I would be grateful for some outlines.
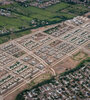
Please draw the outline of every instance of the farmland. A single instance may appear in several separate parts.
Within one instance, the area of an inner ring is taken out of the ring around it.
[[[0,38],[0,43],[6,42],[7,41],[13,38],[17,38],[20,33],[16,31],[24,31],[24,32],[23,36],[26,32],[25,29],[29,30],[33,28],[41,27],[46,25],[53,24],[69,19],[70,19],[76,16],[81,15],[89,11],[89,7],[88,9],[87,7],[80,4],[73,4],[73,5],[71,4],[62,2],[48,7],[43,9],[44,8],[31,7],[33,6],[24,7],[24,6],[20,4],[15,2],[15,3],[9,5],[1,6],[0,5],[0,10],[4,10],[5,14],[6,12],[10,14],[9,16],[5,15],[3,17],[0,13],[0,32],[1,30],[0,34],[1,34],[3,30],[3,34],[8,35],[5,33],[10,32],[9,37],[9,38],[5,36],[2,36],[3,40],[1,39]],[[11,32],[13,33],[15,32],[18,34],[14,34],[14,37],[12,37]],[[19,35],[20,38],[23,35]]]

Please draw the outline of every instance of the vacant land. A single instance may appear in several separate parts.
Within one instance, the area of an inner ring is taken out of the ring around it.
[[[66,70],[74,68],[78,63],[78,62],[73,60],[73,59],[70,58],[72,57],[67,57],[67,58],[57,64],[53,67],[56,73],[59,74],[66,71]]]
[[[88,55],[90,54],[86,54],[88,53],[81,51],[77,51],[79,52],[75,52],[72,56],[68,57],[54,66],[53,68],[57,74],[59,74],[66,71],[67,70],[75,68],[75,66],[77,66],[80,62],[90,56]]]
[[[89,10],[86,6],[75,4],[70,4],[62,2],[63,3],[59,3],[55,5],[53,5],[44,9],[42,9],[34,7],[28,6],[30,7],[25,7],[22,5],[18,3],[14,3],[9,5],[1,6],[0,5],[0,10],[5,10],[5,14],[9,12],[10,14],[9,16],[5,15],[5,16],[0,15],[0,30],[5,30],[3,31],[7,30],[6,33],[7,33],[8,30],[10,33],[4,35],[7,35],[5,36],[2,35],[2,40],[0,37],[0,43],[2,43],[14,38],[18,37],[18,33],[20,34],[18,31],[22,31],[21,32],[27,29],[28,30],[32,29],[33,27],[35,28],[47,25],[52,24],[63,21],[67,19],[70,19],[78,15],[81,15],[89,11]],[[11,32],[16,33],[14,36],[10,34],[12,33]],[[28,32],[24,32],[25,35]],[[11,36],[7,36],[8,34]],[[21,36],[23,35],[19,35],[19,37]]]

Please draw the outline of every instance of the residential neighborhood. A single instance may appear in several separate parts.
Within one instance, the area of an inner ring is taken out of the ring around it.
[[[90,100],[90,0],[0,0],[0,100]]]
[[[73,55],[73,60],[79,60],[89,56],[90,54],[89,42],[90,38],[90,19],[86,17],[80,16],[79,16],[69,20],[65,21],[57,25],[51,27],[42,31],[37,31],[32,34],[13,40],[12,40],[1,45],[0,46],[0,94],[4,97],[8,96],[14,89],[17,89],[24,85],[28,83],[32,80],[40,75],[41,75],[50,69],[54,76],[57,71],[53,69],[57,63]],[[70,80],[69,82],[64,80],[60,78],[60,83],[59,80],[54,80],[56,85],[52,83],[46,85],[39,88],[39,91],[40,95],[34,92],[36,90],[32,90],[32,92],[27,92],[24,96],[25,100],[29,100],[29,99],[30,98],[34,98],[30,100],[38,100],[39,97],[40,99],[41,100],[46,100],[45,97],[49,97],[46,99],[48,100],[61,98],[60,100],[62,100],[62,98],[67,100],[75,99],[76,100],[80,98],[82,98],[82,92],[84,93],[84,97],[90,98],[89,97],[89,89],[88,82],[89,82],[85,77],[85,79],[81,77],[87,76],[88,79],[89,77],[89,63],[82,68],[78,71],[72,74],[70,74],[66,76],[62,77],[63,78],[65,77],[65,79]],[[82,88],[81,92],[77,89],[81,88],[77,82],[76,81],[73,85],[73,79],[76,78],[75,80],[77,81],[81,81],[78,83],[82,84],[84,82],[88,83]],[[68,69],[64,67],[62,69],[60,65],[61,71],[60,73],[65,71]],[[70,90],[66,89],[69,85],[66,84],[70,84]],[[79,91],[80,93],[80,97],[76,96]],[[60,86],[62,90],[57,90],[59,89]],[[74,85],[78,86],[76,87],[72,86]],[[39,96],[37,99],[37,94]],[[67,98],[68,94],[69,95],[68,99]],[[83,79],[79,80],[79,78]],[[81,72],[85,71],[84,72],[84,73]],[[72,95],[75,94],[77,94],[76,95]]]
[[[21,94],[25,100],[89,100],[90,96],[90,91],[89,87],[90,88],[89,84],[90,66],[90,62],[87,62],[87,64],[84,64],[80,69],[75,71],[76,72],[71,71],[71,72],[65,75],[60,76],[51,80],[40,86],[40,85],[35,88],[34,88],[30,90],[26,90],[28,91],[24,92]]]

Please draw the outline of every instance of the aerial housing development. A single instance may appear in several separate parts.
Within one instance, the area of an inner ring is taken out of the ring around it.
[[[10,17],[13,23],[13,20],[16,25],[12,24],[8,24],[8,21],[4,24],[0,23],[0,79],[0,100],[89,100],[90,98],[90,87],[89,83],[90,77],[89,79],[90,73],[90,13],[88,12],[82,15],[75,16],[72,12],[73,16],[74,17],[68,18],[69,17],[66,18],[64,14],[67,12],[66,8],[62,11],[66,12],[61,16],[65,17],[65,19],[55,23],[55,21],[53,24],[53,19],[49,24],[49,16],[45,23],[48,23],[44,25],[40,24],[42,26],[38,26],[41,21],[42,20],[36,18],[32,18],[29,20],[30,16],[28,11],[25,16],[25,12],[19,12],[22,8],[26,9],[26,12],[29,7],[32,7],[36,10],[37,9],[40,11],[44,11],[43,9],[47,10],[49,6],[51,7],[55,6],[59,4],[65,4],[60,0],[35,0],[34,2],[31,0],[14,0],[16,1],[10,0],[6,1],[1,0],[0,14],[0,18],[4,18],[6,20],[9,20]],[[25,23],[29,21],[30,26],[27,25],[22,27],[18,26],[17,28],[17,26],[22,21],[26,22]],[[82,2],[77,0],[80,4],[81,5],[83,4],[88,5],[87,1]],[[66,0],[65,5],[69,4],[68,5],[68,10],[71,9],[68,0]],[[85,10],[89,11],[90,9],[89,8],[85,8]],[[26,6],[21,6],[21,4],[28,5]],[[20,8],[17,7],[17,5],[15,9],[15,4],[16,6],[17,4]],[[78,4],[73,4],[73,6],[77,5]],[[17,23],[17,17],[18,19],[18,24]],[[34,14],[32,10],[32,15]],[[14,27],[12,28],[10,30],[10,27]],[[14,3],[14,7],[13,9],[13,5]],[[17,9],[17,11],[13,10]],[[37,25],[36,23],[35,21],[37,21]],[[32,21],[32,26],[31,24]]]

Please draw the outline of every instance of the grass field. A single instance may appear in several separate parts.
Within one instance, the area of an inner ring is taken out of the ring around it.
[[[30,27],[29,24],[29,23],[32,19],[36,18],[40,20],[54,21],[57,20],[55,21],[60,21],[62,19],[62,15],[63,16],[67,18],[73,18],[75,16],[80,15],[84,13],[89,11],[90,10],[82,5],[73,5],[65,3],[61,3],[54,5],[51,6],[45,9],[42,9],[34,7],[25,7],[18,5],[20,4],[15,3],[7,6],[1,6],[0,8],[9,8],[15,16],[16,17],[10,17],[0,16],[0,26],[8,28],[11,28],[12,27],[16,29],[23,25],[23,26]],[[58,19],[57,17],[58,15]]]
[[[54,5],[51,6],[46,8],[47,9],[42,9],[34,7],[28,6],[30,7],[24,7],[17,3],[12,4],[5,6],[0,6],[0,10],[1,8],[5,9],[9,9],[11,11],[11,15],[10,17],[2,16],[0,14],[0,30],[5,29],[3,28],[8,29],[13,29],[13,31],[20,30],[20,27],[31,28],[32,28],[31,24],[29,23],[34,19],[39,19],[41,21],[45,20],[48,21],[49,25],[50,24],[63,21],[63,20],[70,19],[76,16],[81,15],[89,11],[90,10],[86,7],[82,5],[74,4],[74,5],[62,2],[63,3],[61,3]],[[1,42],[1,38],[0,40]]]
[[[2,38],[0,35],[0,44],[8,41],[13,39],[18,38],[20,37],[31,33],[30,30],[26,30],[26,31],[15,33],[17,34],[14,33],[6,36],[2,36]]]

